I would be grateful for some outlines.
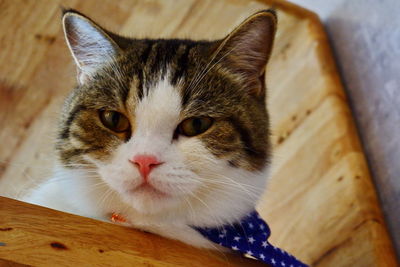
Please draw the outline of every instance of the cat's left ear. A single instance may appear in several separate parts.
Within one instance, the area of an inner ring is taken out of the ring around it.
[[[82,84],[89,80],[101,66],[115,58],[121,50],[109,35],[98,25],[88,18],[77,12],[72,10],[64,11],[62,20],[64,32],[67,44],[77,66],[78,74],[78,82]]]
[[[216,60],[220,61],[224,66],[234,72],[243,81],[246,88],[251,93],[257,95],[264,95],[265,91],[264,84],[264,75],[266,66],[272,50],[275,33],[276,31],[277,19],[275,11],[271,10],[265,10],[256,13],[249,17],[237,27],[225,38],[221,42],[216,52],[217,56]]]

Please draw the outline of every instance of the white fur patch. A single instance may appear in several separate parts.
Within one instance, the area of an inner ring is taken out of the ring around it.
[[[135,153],[142,154],[153,154],[159,157],[163,157],[162,152],[166,150],[171,144],[172,137],[175,130],[180,121],[181,105],[181,98],[177,89],[172,86],[166,78],[159,81],[153,88],[145,89],[147,93],[139,103],[135,111],[136,124],[136,128],[131,139]]]

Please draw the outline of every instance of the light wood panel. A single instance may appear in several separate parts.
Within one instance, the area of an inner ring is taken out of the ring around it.
[[[265,266],[254,260],[247,259],[237,255],[226,255],[220,252],[196,249],[177,241],[169,240],[147,233],[125,227],[99,221],[28,204],[14,200],[0,197],[0,240],[3,244],[0,248],[0,258],[12,266],[17,263],[38,266],[180,266]],[[1,260],[0,266],[4,266]]]
[[[222,37],[251,13],[272,6],[278,9],[279,23],[275,47],[267,72],[269,93],[268,100],[272,120],[274,152],[272,175],[268,189],[258,208],[272,228],[272,241],[291,252],[307,263],[319,266],[396,266],[395,259],[378,204],[375,193],[342,88],[323,29],[317,17],[312,13],[283,1],[209,0],[145,0],[141,1],[127,0],[98,2],[93,0],[79,1],[59,1],[47,0],[33,1],[0,1],[0,101],[1,143],[0,194],[14,198],[48,175],[53,160],[51,143],[60,102],[75,82],[75,70],[64,42],[59,21],[59,4],[78,9],[111,30],[135,37],[188,37],[202,39]]]

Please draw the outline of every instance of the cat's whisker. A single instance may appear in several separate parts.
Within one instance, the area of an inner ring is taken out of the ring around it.
[[[213,176],[212,180],[211,178],[204,178],[204,175],[201,179],[205,181],[217,184],[217,183],[219,184],[231,186],[238,186],[242,188],[243,187],[247,187],[247,189],[252,190],[259,191],[260,189],[261,188],[252,185],[246,184],[242,184],[237,182],[230,178],[226,176],[213,174],[213,173],[208,174]],[[216,180],[220,178],[223,179],[230,181],[229,182],[218,180]]]
[[[83,173],[88,174],[92,174],[96,175],[97,174],[98,176],[98,171],[95,169],[89,169],[85,167],[81,166],[77,166],[73,167],[70,167],[70,169],[77,171],[81,171]]]
[[[191,177],[185,177],[186,180],[192,182],[197,182],[197,184],[200,180],[216,184],[220,184],[224,185],[233,186],[245,187],[249,190],[261,191],[260,190],[260,188],[249,184],[245,184],[237,182],[230,178],[221,174],[213,173],[215,172],[207,172],[203,170],[202,169],[202,174],[199,179],[189,178]],[[221,179],[228,180],[228,182],[219,180],[217,179]]]
[[[242,192],[246,194],[245,196],[238,194],[237,197],[242,197],[245,199],[249,199],[248,196],[251,199],[256,199],[258,195],[259,196],[262,191],[262,190],[259,189],[258,191],[251,191],[246,189],[241,186],[236,185],[229,183],[223,183],[217,182],[213,183],[213,181],[210,181],[210,184],[214,184],[223,186],[222,188],[220,187],[213,187],[209,190],[224,192],[230,187],[234,190],[237,190],[238,192]]]
[[[198,201],[203,205],[204,205],[204,207],[210,211],[210,214],[214,214],[213,211],[210,206],[194,193],[192,192],[190,192],[190,194],[194,199]],[[222,222],[215,216],[213,216],[213,218],[215,221],[216,222],[215,225],[222,225]]]
[[[226,199],[232,200],[232,194],[227,193],[225,189],[219,188],[218,189],[214,188],[213,187],[213,192],[216,193],[218,193],[216,197],[215,194],[208,194],[205,192],[200,192],[200,193],[204,199],[206,199],[214,201],[222,201],[226,196]],[[246,195],[239,194],[235,195],[235,199],[242,201],[245,203],[252,203],[254,202],[254,198],[258,196],[259,195],[255,196],[254,194],[250,195]]]
[[[66,164],[62,164],[62,166],[93,166],[93,164],[89,163],[70,163]]]
[[[213,68],[219,63],[235,49],[235,47],[233,47],[233,48],[229,50],[220,58],[219,58],[217,62],[215,62],[212,66],[207,69],[205,67],[205,71],[203,71],[203,74],[201,74],[200,78],[196,79],[198,80],[193,86],[192,84],[192,88],[196,88],[199,83],[200,85],[200,83],[204,78],[210,71]],[[217,54],[215,56],[210,63],[216,58]],[[209,65],[208,63],[207,67]]]
[[[213,248],[216,251],[222,255],[227,263],[229,263],[229,261],[227,257],[225,252],[219,247],[215,244],[211,243],[210,244]],[[206,250],[208,251],[207,252],[211,255],[211,251]]]
[[[114,192],[111,188],[108,187],[106,191],[98,201],[98,206],[103,206],[108,197]]]
[[[249,188],[244,188],[245,184],[240,183],[227,176],[221,175],[219,176],[223,178],[224,179],[226,179],[232,183],[237,185],[238,186],[242,187],[245,190],[250,190],[250,188],[254,188],[256,193],[257,192],[259,193],[261,192],[265,189],[261,188],[260,188],[250,185],[245,185]]]
[[[221,198],[225,196],[228,198],[229,198],[233,197],[231,195],[227,193],[225,189],[219,188],[218,189],[214,188],[213,190],[214,192],[218,192],[218,196],[215,196],[214,198],[213,194],[208,194],[207,192],[199,191],[198,194],[201,194],[204,198],[211,199],[214,201],[221,201]],[[234,197],[238,198],[238,200],[251,203],[253,202],[253,199],[257,196],[251,195],[243,195],[239,194],[236,196]]]
[[[195,84],[196,84],[199,79],[200,76],[206,71],[209,66],[214,60],[216,57],[218,53],[214,53],[216,54],[213,54],[208,62],[204,68],[200,71],[199,70],[202,65],[200,64],[202,63],[198,63],[196,67],[195,74],[195,75],[192,79],[187,87],[187,90],[189,90],[193,88],[194,87],[196,87],[192,85]]]
[[[195,86],[192,85],[195,84],[197,85],[199,80],[201,80],[200,78],[203,74],[209,70],[208,68],[213,62],[218,55],[220,51],[221,50],[217,50],[211,57],[211,58],[201,72],[200,71],[199,73],[197,68],[196,71],[197,74],[192,80],[188,86],[188,89],[190,89]],[[231,50],[226,53],[227,54],[233,50],[233,47]],[[202,64],[198,64],[198,67],[202,66],[200,65]],[[210,69],[212,68],[211,66]]]
[[[45,183],[57,182],[65,180],[69,180],[74,179],[71,175],[70,173],[53,173],[53,177],[50,179],[44,179],[44,182],[40,182],[40,184]],[[95,178],[95,179],[99,178],[97,172],[89,173],[90,172],[86,173],[85,172],[85,177],[88,178]]]
[[[216,201],[221,201],[221,197],[223,197],[223,193],[225,193],[226,192],[222,190],[221,193],[222,195],[217,196],[219,197],[206,196],[209,198]],[[234,227],[234,223],[232,222],[222,222],[224,223],[219,223],[216,227],[219,228],[219,226],[218,225],[229,225],[233,227]],[[242,217],[238,216],[235,216],[235,220],[232,221],[240,222],[242,220]],[[247,235],[245,229],[241,223],[240,223],[240,227],[241,227],[244,234],[247,238]],[[228,195],[226,196],[229,198],[232,196]],[[248,200],[248,198],[244,198],[244,200]],[[248,203],[251,204],[252,204],[252,202]]]
[[[188,201],[187,197],[184,196],[182,199],[184,200],[187,205],[189,209],[190,220],[193,220],[191,219],[195,218],[195,212],[193,207],[189,200]]]
[[[215,189],[221,190],[225,190],[229,188],[229,187],[233,189],[233,190],[237,190],[238,192],[242,192],[246,193],[246,195],[253,197],[259,195],[259,194],[261,190],[259,188],[258,190],[252,189],[246,189],[242,186],[230,183],[218,181],[210,180],[208,182],[209,185],[219,185],[223,186],[222,188],[214,187],[212,187],[213,190],[217,190]],[[245,195],[244,197],[246,197]],[[253,190],[255,191],[252,191]]]
[[[245,184],[239,183],[228,177],[224,176],[220,174],[212,173],[213,172],[206,173],[205,174],[203,170],[203,174],[208,175],[206,176],[202,175],[200,179],[197,179],[189,177],[185,177],[185,183],[188,182],[193,184],[194,183],[200,184],[202,180],[210,184],[233,187],[246,193],[252,196],[254,195],[252,194],[258,194],[263,190],[258,187],[247,184]],[[212,177],[214,178],[207,178],[207,176]],[[175,184],[173,185],[177,184],[179,183],[173,183]]]
[[[249,196],[252,196],[259,195],[263,190],[259,188],[255,189],[247,188],[244,187],[244,185],[236,182],[232,179],[228,180],[232,182],[230,185],[235,188],[237,189],[241,189],[241,191],[245,193]],[[229,183],[224,184],[227,185],[229,185]]]
[[[199,72],[199,70],[201,66],[201,63],[197,64],[196,68],[195,75],[192,79],[188,86],[187,85],[187,90],[189,90],[193,87],[192,85],[197,82],[198,79],[201,75],[208,67],[212,62],[215,59],[216,55],[211,58],[203,69]]]
[[[92,185],[88,186],[89,188],[89,190],[87,190],[87,193],[92,193],[93,191],[101,189],[102,187],[107,188],[108,188],[108,183],[107,185],[104,181],[103,183],[99,183]]]
[[[203,71],[208,68],[208,67],[215,58],[217,55],[218,54],[213,54],[211,57],[211,58],[203,69],[203,70],[199,72],[199,71],[202,66],[201,62],[199,62],[196,66],[195,75],[192,79],[187,87],[188,90],[192,88],[192,84],[196,81]]]

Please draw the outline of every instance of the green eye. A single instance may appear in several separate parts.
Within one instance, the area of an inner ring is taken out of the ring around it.
[[[123,132],[128,130],[130,125],[128,119],[122,114],[118,112],[114,111],[100,111],[100,118],[103,125],[113,131],[118,133]]]
[[[178,126],[179,132],[180,133],[187,136],[193,136],[198,135],[204,132],[210,128],[213,122],[212,118],[208,117],[197,117],[193,118],[190,118],[185,120]]]

